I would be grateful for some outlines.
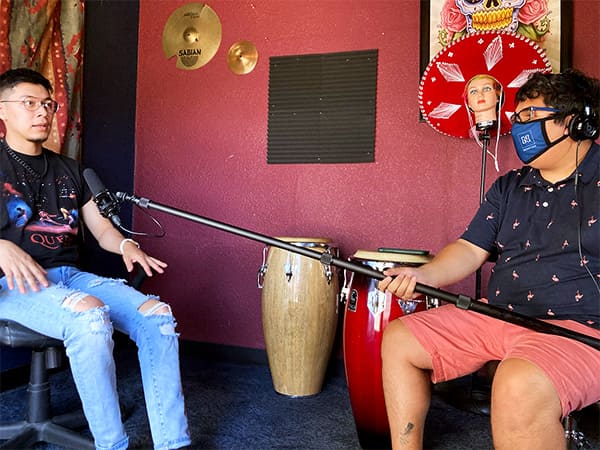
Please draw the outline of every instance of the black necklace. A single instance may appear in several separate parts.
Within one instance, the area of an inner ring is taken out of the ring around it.
[[[32,199],[35,206],[39,211],[41,205],[40,198],[42,179],[46,176],[48,169],[48,160],[45,151],[42,150],[43,161],[44,163],[43,170],[41,174],[34,169],[13,150],[9,146],[3,138],[0,142],[1,142],[3,148],[11,158],[21,166],[29,176],[30,180],[37,183],[37,189],[30,185],[30,187],[32,194]]]
[[[2,140],[3,147],[7,152],[19,165],[23,167],[28,174],[35,180],[41,180],[46,174],[48,169],[48,165],[47,156],[43,150],[42,153],[44,164],[44,168],[42,174],[35,170],[15,152],[9,147],[5,140]]]

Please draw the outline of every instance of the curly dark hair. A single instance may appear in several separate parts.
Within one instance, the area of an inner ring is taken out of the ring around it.
[[[28,83],[40,85],[44,87],[50,94],[53,90],[50,81],[37,71],[27,68],[18,68],[16,69],[12,69],[5,72],[0,75],[0,95],[6,90],[14,88],[17,85],[23,83]]]
[[[567,69],[561,73],[549,73],[535,72],[518,90],[515,97],[515,104],[528,99],[543,98],[545,104],[560,110],[556,115],[555,122],[564,123],[567,116],[583,112],[585,106],[591,108],[593,117],[597,125],[600,114],[600,80],[587,76],[582,72],[576,69]]]

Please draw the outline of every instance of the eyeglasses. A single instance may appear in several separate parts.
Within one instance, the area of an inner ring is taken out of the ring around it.
[[[21,103],[27,111],[37,111],[41,107],[45,108],[47,112],[52,114],[57,112],[59,108],[59,104],[57,101],[49,99],[43,100],[28,98],[23,100],[4,100],[0,101],[2,103]]]
[[[530,121],[534,119],[536,111],[543,111],[547,112],[556,113],[544,118],[549,119],[553,117],[557,113],[561,112],[561,110],[555,108],[547,107],[540,107],[532,106],[523,109],[515,113],[511,117],[511,123],[525,123]]]

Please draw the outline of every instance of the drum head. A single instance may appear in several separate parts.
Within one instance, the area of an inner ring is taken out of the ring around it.
[[[303,247],[321,246],[324,244],[329,244],[331,247],[332,240],[328,238],[312,237],[276,237],[276,239],[296,245]]]
[[[388,252],[384,252],[365,250],[357,250],[352,257],[354,259],[358,259],[368,261],[391,262],[399,264],[412,265],[420,265],[429,262],[433,257],[430,255],[425,255],[411,254]]]

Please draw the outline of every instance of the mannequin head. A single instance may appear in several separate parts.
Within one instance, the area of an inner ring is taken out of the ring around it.
[[[490,75],[484,74],[480,74],[472,78],[467,83],[465,87],[464,98],[470,112],[474,114],[476,124],[482,123],[493,122],[497,120],[497,115],[503,99],[502,90],[502,86],[495,78]]]

